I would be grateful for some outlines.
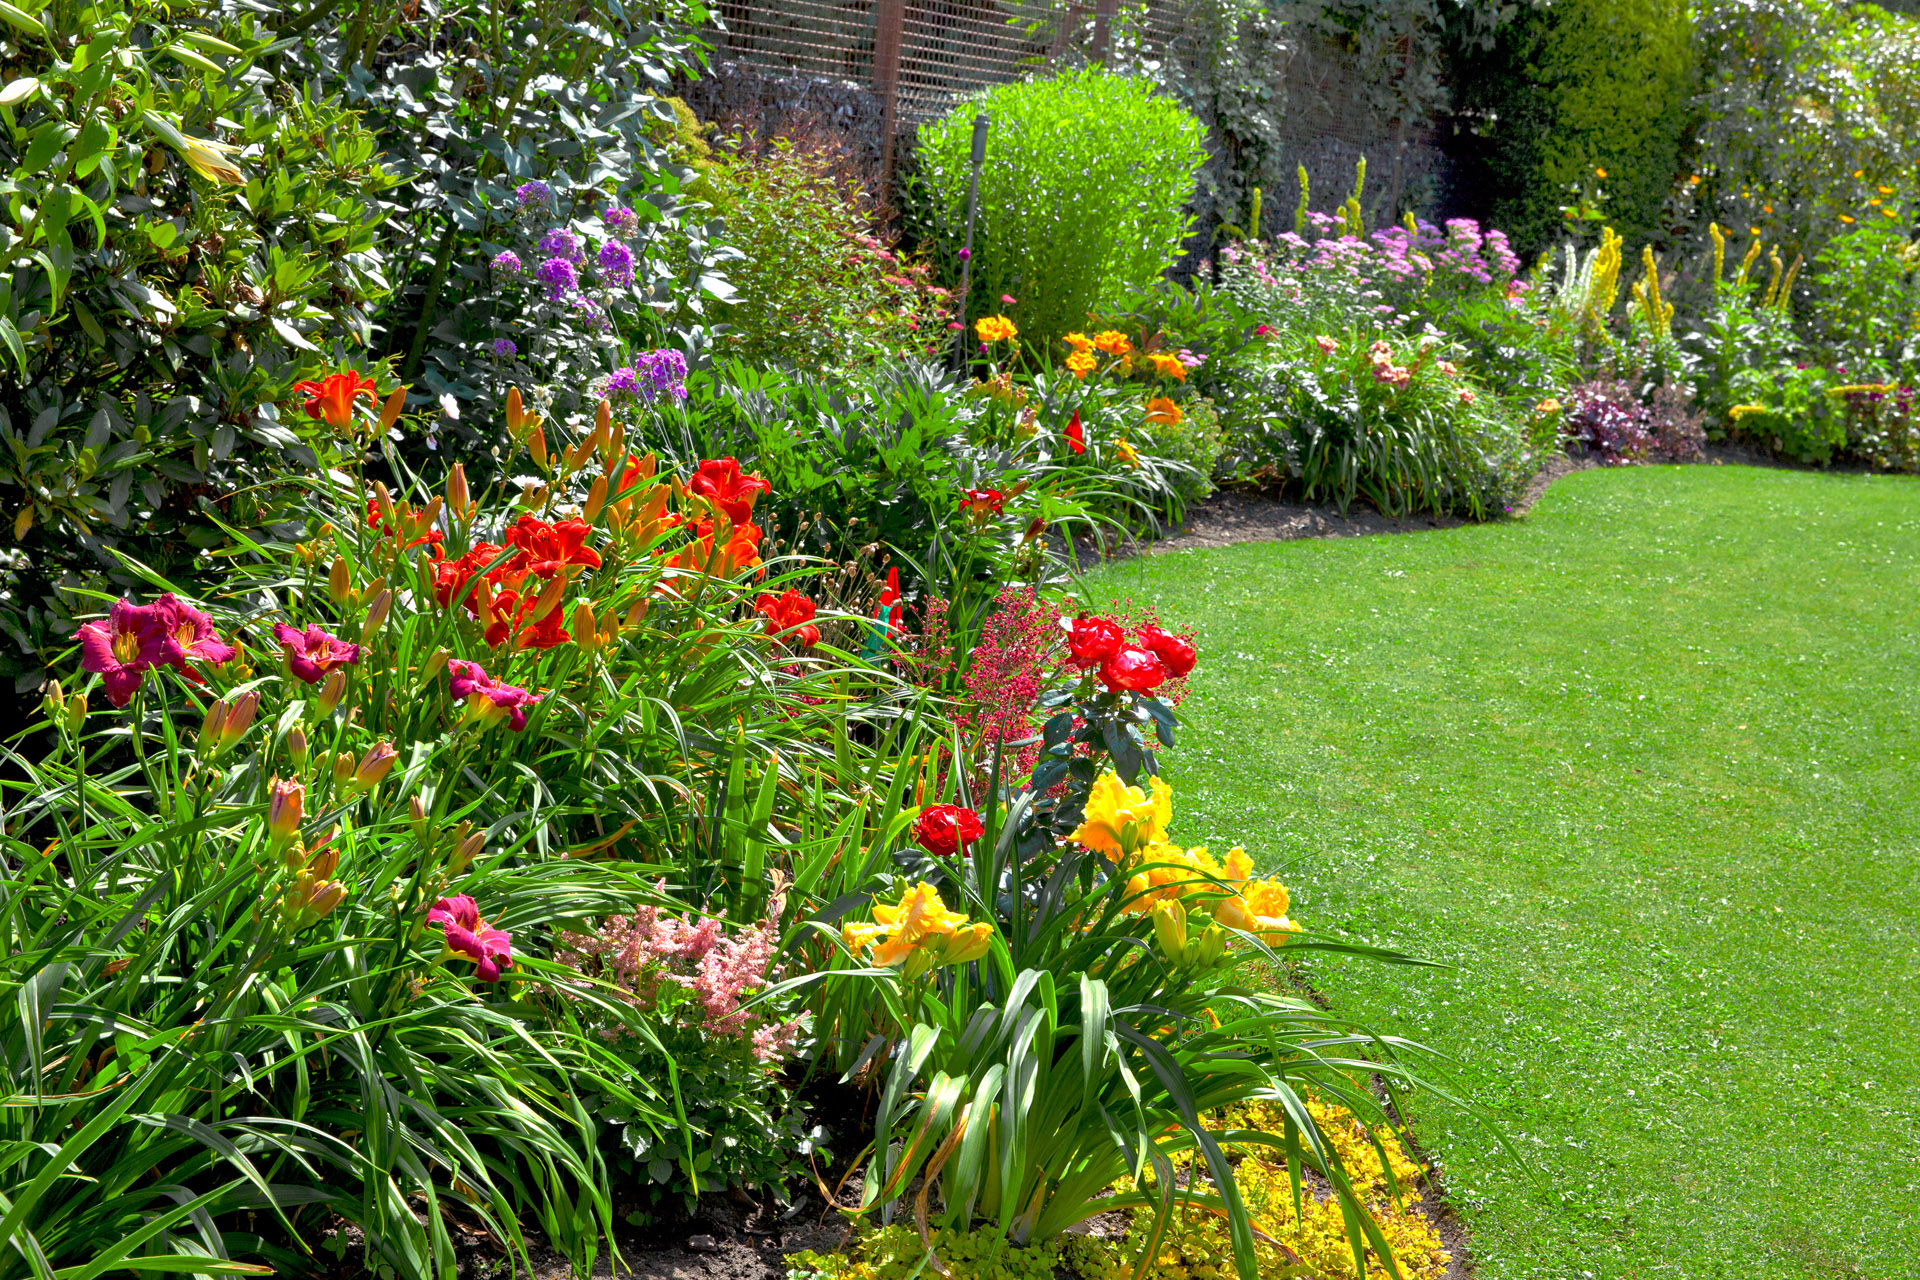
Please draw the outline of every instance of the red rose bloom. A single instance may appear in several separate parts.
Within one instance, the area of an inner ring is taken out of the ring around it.
[[[915,841],[929,853],[940,856],[952,856],[958,853],[964,854],[968,846],[984,834],[984,826],[978,813],[971,809],[949,804],[940,804],[926,809],[915,823],[913,834]]]
[[[1108,619],[1084,616],[1072,620],[1068,629],[1068,647],[1073,663],[1084,668],[1095,666],[1119,651],[1125,642],[1125,637],[1120,627]]]
[[[1110,690],[1150,693],[1168,678],[1168,668],[1158,656],[1144,649],[1130,646],[1122,648],[1104,661],[1100,670],[1100,677]]]
[[[1140,640],[1147,649],[1161,660],[1173,678],[1182,678],[1189,674],[1197,662],[1197,650],[1189,640],[1153,626],[1145,626],[1139,629]]]

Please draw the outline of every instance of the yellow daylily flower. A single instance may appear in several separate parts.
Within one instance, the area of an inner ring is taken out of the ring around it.
[[[1164,842],[1172,815],[1170,786],[1158,775],[1150,779],[1150,791],[1124,784],[1111,770],[1096,778],[1085,805],[1082,825],[1067,837],[1118,862],[1141,847]]]

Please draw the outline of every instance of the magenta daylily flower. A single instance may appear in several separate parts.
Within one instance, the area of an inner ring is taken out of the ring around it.
[[[290,672],[304,683],[317,684],[338,668],[358,663],[362,647],[341,640],[316,624],[311,624],[303,631],[279,622],[274,628],[274,637],[283,648]]]
[[[125,707],[144,680],[146,670],[169,662],[167,621],[158,614],[156,606],[136,606],[124,598],[113,605],[106,621],[83,624],[75,635],[82,647],[82,669],[101,676],[107,694],[114,707]]]
[[[511,934],[491,926],[480,918],[475,900],[469,894],[440,898],[427,913],[426,921],[442,925],[447,946],[451,951],[468,956],[476,964],[476,977],[492,984],[499,980],[503,969],[512,965]]]
[[[464,699],[475,718],[487,723],[493,723],[504,717],[510,717],[509,728],[517,733],[525,728],[527,721],[525,708],[539,702],[543,696],[530,693],[524,689],[506,684],[489,676],[479,663],[454,658],[447,663],[451,695],[456,699]]]
[[[191,606],[169,593],[160,597],[150,607],[163,626],[165,634],[164,661],[184,671],[189,660],[196,659],[219,665],[231,660],[236,652],[233,646],[222,641],[216,633],[210,615]]]

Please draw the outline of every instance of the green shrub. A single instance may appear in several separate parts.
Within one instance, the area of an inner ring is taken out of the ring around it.
[[[1030,348],[1082,327],[1094,311],[1120,311],[1157,280],[1183,249],[1192,221],[1186,207],[1206,156],[1202,123],[1173,99],[1157,94],[1146,81],[1089,70],[998,87],[961,104],[921,132],[917,157],[922,219],[948,255],[956,254],[965,223],[973,118],[983,111],[992,121],[980,183],[968,313],[975,317],[999,313],[1003,296],[1017,297],[1019,323]]]
[[[1154,454],[1185,465],[1191,473],[1178,473],[1174,483],[1178,495],[1189,504],[1200,501],[1213,491],[1212,476],[1225,448],[1218,409],[1205,397],[1196,397],[1182,402],[1184,416],[1178,423],[1160,422],[1146,425],[1144,446]]]
[[[728,329],[716,340],[719,350],[752,362],[777,363],[813,371],[870,364],[879,359],[924,355],[946,341],[947,292],[933,287],[925,264],[903,264],[895,253],[867,232],[867,193],[835,176],[829,156],[776,137],[766,147],[725,160],[719,170],[734,202],[722,239],[738,256],[723,266],[735,300],[719,314]]]
[[[299,495],[277,477],[337,463],[340,448],[329,428],[305,415],[293,384],[317,375],[329,359],[366,361],[371,307],[389,292],[378,238],[380,198],[396,181],[379,166],[375,140],[340,106],[266,79],[232,43],[257,45],[251,18],[229,26],[209,25],[204,4],[159,8],[113,0],[83,9],[59,4],[43,12],[55,45],[0,26],[0,82],[8,83],[0,162],[15,194],[0,216],[13,272],[0,302],[0,506],[12,527],[13,552],[0,567],[0,681],[37,686],[45,658],[73,634],[78,587],[136,581],[119,559],[127,556],[183,583],[205,568],[201,554],[228,541],[223,525],[256,530],[284,517]]]
[[[1920,371],[1920,243],[1913,240],[1904,224],[1868,225],[1832,238],[1818,253],[1806,317],[1817,348],[1857,381],[1883,370]]]
[[[1663,209],[1678,178],[1697,74],[1690,11],[1680,0],[1558,0],[1554,4],[1527,9],[1484,50],[1466,53],[1455,64],[1462,111],[1478,121],[1477,173],[1469,172],[1469,186],[1498,193],[1487,210],[1488,219],[1507,229],[1524,253],[1533,254],[1555,242],[1566,227],[1561,208],[1583,205],[1619,228],[1631,244],[1664,236]]]

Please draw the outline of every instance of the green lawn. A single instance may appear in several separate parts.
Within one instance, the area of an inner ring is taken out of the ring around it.
[[[1178,840],[1244,845],[1295,887],[1296,921],[1445,962],[1441,970],[1316,959],[1310,976],[1335,1004],[1453,1056],[1438,1074],[1485,1110],[1527,1160],[1518,1163],[1475,1123],[1435,1102],[1414,1108],[1419,1132],[1470,1225],[1482,1277],[1720,1277],[1920,1277],[1920,484],[1907,480],[1720,467],[1587,471],[1558,482],[1524,521],[1398,536],[1252,545],[1139,559],[1106,570],[1097,589],[1155,602],[1169,622],[1194,628],[1203,658],[1179,750],[1169,755]]]

